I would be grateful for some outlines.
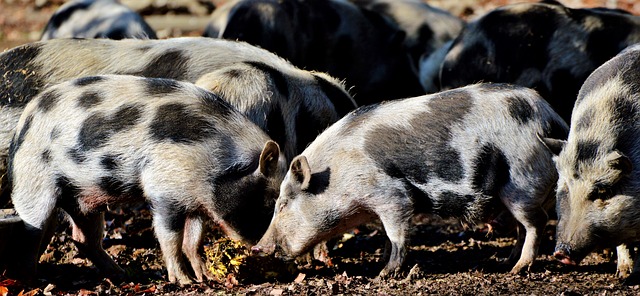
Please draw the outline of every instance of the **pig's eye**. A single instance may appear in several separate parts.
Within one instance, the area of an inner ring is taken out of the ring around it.
[[[597,199],[604,200],[611,198],[614,194],[613,189],[610,185],[601,183],[596,183],[593,188],[590,194],[589,195],[589,199],[593,201]]]

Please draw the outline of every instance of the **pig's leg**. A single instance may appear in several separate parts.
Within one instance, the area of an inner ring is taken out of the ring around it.
[[[15,254],[9,261],[11,275],[21,279],[31,280],[35,277],[41,245],[45,243],[44,237],[46,233],[51,233],[52,227],[55,227],[55,207],[57,199],[54,190],[43,190],[46,192],[29,192],[30,188],[20,189],[25,187],[14,187],[19,189],[14,190],[12,197],[14,201],[15,208],[23,222],[24,227],[15,241],[20,243],[16,243]],[[49,188],[53,189],[55,186],[48,187],[42,184],[36,184],[31,188]]]
[[[196,277],[199,282],[203,281],[203,275],[210,279],[211,279],[211,275],[207,269],[206,266],[199,253],[205,229],[204,224],[203,217],[199,215],[190,215],[186,218],[184,230],[184,235],[182,247],[185,254],[190,262]]]
[[[616,271],[617,276],[623,278],[628,276],[632,271],[633,265],[633,261],[629,249],[624,243],[616,247],[617,261],[617,273]]]
[[[378,208],[376,211],[382,223],[389,241],[385,252],[388,252],[388,262],[379,275],[380,278],[384,278],[390,276],[395,276],[404,262],[406,253],[405,243],[410,229],[410,219],[412,211],[409,201],[404,204],[400,203]]]
[[[104,212],[84,214],[77,211],[67,211],[71,217],[72,237],[76,246],[84,254],[103,272],[110,275],[122,275],[125,271],[118,266],[116,262],[108,255],[102,247],[102,242],[104,231]]]
[[[640,283],[640,251],[639,253],[635,259],[635,264],[634,262],[633,270],[629,276],[624,280],[624,284],[630,286],[635,285],[639,285]]]
[[[192,283],[183,260],[182,246],[186,215],[184,212],[169,205],[162,204],[154,207],[153,223],[155,232],[161,247],[168,274],[168,278],[170,282],[178,282],[183,285]]]
[[[516,248],[521,250],[520,258],[512,269],[510,273],[520,273],[525,267],[529,268],[533,263],[538,252],[544,229],[548,219],[546,212],[542,208],[528,209],[521,207],[513,207],[517,209],[511,211],[520,224],[518,227],[518,241],[515,247]],[[522,233],[521,228],[524,228],[525,235],[520,234]],[[518,250],[514,250],[515,253]],[[524,236],[524,241],[522,241]]]

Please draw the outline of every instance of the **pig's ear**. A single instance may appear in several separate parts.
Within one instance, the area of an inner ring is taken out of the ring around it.
[[[306,156],[300,155],[293,159],[290,167],[290,171],[295,180],[300,184],[301,190],[306,190],[309,186],[310,181],[311,177],[311,171]]]
[[[280,153],[278,144],[275,142],[270,140],[266,142],[266,143],[260,155],[259,164],[259,168],[261,173],[265,176],[270,176],[276,172],[278,168],[279,153]]]
[[[558,156],[566,144],[566,140],[552,139],[554,138],[541,137],[539,134],[537,135],[539,140],[550,152],[556,156]]]
[[[622,175],[626,175],[630,173],[633,168],[633,165],[630,159],[625,155],[621,152],[617,150],[615,150],[608,156],[608,160],[610,167],[621,171]]]

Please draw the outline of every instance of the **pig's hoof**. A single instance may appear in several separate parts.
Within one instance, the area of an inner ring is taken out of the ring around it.
[[[631,286],[640,285],[640,273],[631,273],[625,280],[624,278],[623,284],[627,286]]]

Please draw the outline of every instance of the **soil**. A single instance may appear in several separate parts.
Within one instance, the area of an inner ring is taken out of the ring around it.
[[[510,266],[503,262],[509,255],[515,243],[514,234],[489,233],[483,224],[466,226],[454,220],[425,215],[416,217],[404,270],[395,278],[383,280],[376,277],[385,263],[383,259],[385,236],[376,224],[365,225],[328,243],[328,262],[304,260],[285,262],[270,258],[244,257],[248,250],[227,240],[214,225],[208,235],[204,250],[212,269],[219,273],[219,278],[202,283],[184,286],[168,283],[157,241],[153,234],[149,209],[145,206],[111,210],[106,215],[104,248],[126,272],[126,276],[118,279],[102,277],[94,266],[77,251],[71,240],[68,224],[63,223],[40,259],[38,280],[29,286],[0,275],[0,295],[260,295],[502,295],[640,295],[640,286],[625,286],[616,275],[615,254],[607,250],[592,253],[577,266],[564,266],[551,256],[554,245],[554,221],[550,222],[545,233],[537,260],[530,270],[519,274],[509,274]],[[0,0],[0,51],[21,44],[37,40],[49,17],[63,1]],[[225,1],[175,1],[171,7],[164,1],[155,0],[136,5],[162,37],[198,35],[214,5]],[[429,3],[445,8],[466,19],[471,19],[497,6],[515,1],[462,0],[454,1],[436,0]],[[632,1],[585,1],[563,1],[567,5],[573,7],[614,5],[640,15],[640,5]],[[214,263],[221,261],[226,271]],[[8,244],[21,244],[17,241]]]

